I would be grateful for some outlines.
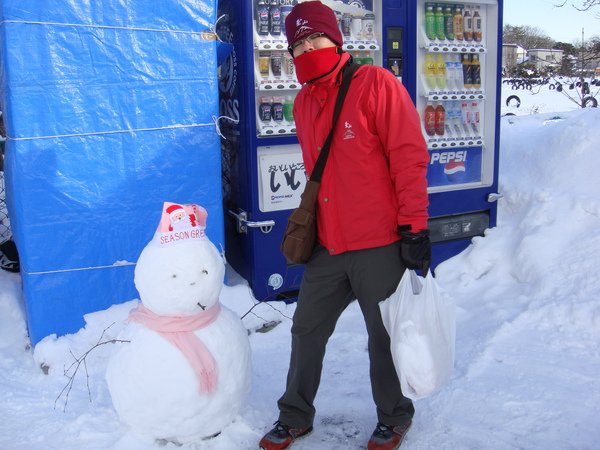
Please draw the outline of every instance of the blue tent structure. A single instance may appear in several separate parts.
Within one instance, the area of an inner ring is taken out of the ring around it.
[[[2,0],[0,7],[0,108],[3,112],[7,133],[5,164],[6,197],[13,235],[19,251],[28,329],[33,344],[52,333],[59,335],[75,332],[84,325],[83,314],[139,297],[132,281],[135,262],[158,225],[163,202],[198,203],[208,210],[207,236],[219,247],[224,246],[221,183],[220,140],[213,121],[219,114],[217,64],[218,43],[211,30],[216,21],[216,0],[104,0],[100,2],[83,2],[79,0]]]

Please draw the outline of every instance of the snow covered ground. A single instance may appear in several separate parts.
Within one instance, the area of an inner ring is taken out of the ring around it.
[[[468,250],[437,267],[437,281],[455,298],[458,308],[455,376],[443,390],[429,398],[417,401],[415,420],[402,449],[595,449],[600,443],[600,277],[600,178],[597,167],[600,109],[581,110],[560,93],[544,88],[537,94],[505,87],[502,99],[519,94],[521,106],[503,106],[502,111],[517,114],[501,118],[500,191],[505,195],[499,204],[499,226],[474,239]],[[115,336],[134,301],[86,316],[87,327],[74,335],[47,338],[33,350],[28,345],[18,274],[0,272],[0,448],[10,450],[148,449],[156,447],[129,433],[114,412],[104,378],[107,359],[114,344],[97,346],[86,359],[89,378],[81,365],[69,391],[60,395],[69,380],[62,371],[97,343],[106,327],[105,340]],[[369,389],[366,334],[358,305],[353,304],[344,312],[328,348],[322,383],[316,403],[317,413],[314,433],[294,444],[294,449],[363,449],[377,420]],[[252,449],[277,416],[276,400],[283,391],[290,346],[289,332],[295,305],[260,304],[242,319],[250,334],[254,366],[251,392],[238,420],[213,439],[182,448],[226,450]],[[245,281],[233,275],[231,284],[223,289],[222,302],[242,316],[255,305]],[[282,322],[269,332],[256,332],[265,322]]]

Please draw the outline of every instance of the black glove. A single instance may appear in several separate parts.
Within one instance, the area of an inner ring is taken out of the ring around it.
[[[420,269],[422,276],[426,276],[431,262],[431,243],[429,237],[429,230],[423,230],[416,233],[409,231],[406,226],[400,226],[398,232],[402,238],[400,242],[400,252],[401,260],[407,268],[413,270]]]

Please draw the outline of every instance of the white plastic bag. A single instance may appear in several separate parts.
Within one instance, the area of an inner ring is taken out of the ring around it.
[[[430,271],[424,279],[411,270],[406,270],[395,293],[379,304],[384,325],[390,336],[393,361],[400,380],[402,391],[405,396],[414,400],[428,396],[443,386],[451,377],[454,365],[456,324],[455,319],[455,305],[447,295],[443,295]]]

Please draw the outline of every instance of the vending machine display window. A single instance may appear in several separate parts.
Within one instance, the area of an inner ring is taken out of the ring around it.
[[[292,112],[294,98],[301,87],[296,78],[293,59],[287,48],[287,42],[285,32],[285,19],[297,2],[296,0],[253,0],[253,50],[256,117],[256,132],[258,137],[286,136],[295,134],[295,125]],[[381,32],[377,24],[372,0],[333,1],[329,0],[321,0],[335,11],[344,40],[343,48],[352,54],[355,62],[362,64],[381,64],[380,46]]]
[[[498,5],[496,1],[479,0],[473,1],[469,0],[464,2],[420,1],[417,7],[417,73],[417,107],[422,117],[423,133],[430,151],[429,182],[430,192],[471,188],[475,186],[490,185],[494,182],[494,166],[496,123],[496,92],[495,88],[498,68],[494,57],[488,58],[488,48],[494,56],[498,47],[498,28],[497,21]]]

